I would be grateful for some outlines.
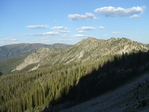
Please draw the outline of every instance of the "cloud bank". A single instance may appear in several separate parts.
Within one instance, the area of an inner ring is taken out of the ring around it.
[[[96,12],[103,15],[107,17],[128,17],[132,18],[135,17],[139,17],[139,15],[143,13],[143,12],[146,7],[145,6],[141,7],[137,6],[137,7],[128,8],[116,7],[118,8],[110,6],[108,7],[103,7],[95,9],[94,12]]]
[[[85,15],[73,14],[68,15],[68,18],[73,21],[78,20],[90,20],[98,18],[93,14],[91,13],[85,13]]]

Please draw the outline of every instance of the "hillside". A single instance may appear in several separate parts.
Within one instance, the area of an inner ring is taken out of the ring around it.
[[[148,112],[149,110],[149,93],[148,95],[149,89],[149,73],[144,73],[146,74],[142,74],[142,76],[138,77],[113,91],[110,91],[105,94],[102,95],[96,98],[94,98],[91,100],[84,102],[80,104],[67,109],[60,110],[59,112]]]
[[[46,49],[50,49],[49,48],[53,51],[62,51],[62,50],[70,47],[71,45],[62,44],[58,43],[49,45],[44,44],[40,44],[36,43],[38,44],[18,44],[8,45],[0,47],[0,53],[1,51],[0,60],[0,75],[3,75],[11,73],[12,70],[16,68],[15,67],[22,63],[27,56],[28,55],[32,53],[33,52],[34,52],[39,49],[39,52],[41,50],[40,49],[46,47]],[[40,53],[43,53],[43,55],[39,57],[37,56],[40,54],[37,54],[33,53],[33,57],[35,58],[34,61],[27,61],[31,64],[36,60],[37,62],[36,58],[38,57],[39,60],[39,58],[43,58],[48,54],[45,54],[45,56],[43,52]],[[34,65],[30,65],[29,68],[23,70],[25,71],[30,69],[30,67],[34,67]],[[36,53],[38,53],[37,51]]]
[[[20,59],[21,63],[17,65],[17,58],[16,61],[17,67],[15,67],[13,74],[5,75],[0,76],[0,86],[1,90],[0,95],[0,111],[5,112],[9,111],[16,112],[33,112],[42,111],[44,112],[59,111],[90,100],[103,95],[106,95],[108,92],[113,91],[134,80],[138,77],[143,77],[142,73],[143,74],[149,71],[149,52],[147,47],[140,43],[132,41],[128,39],[124,38],[119,38],[117,39],[113,38],[106,40],[100,40],[93,38],[87,38],[74,45],[69,48],[65,49],[40,48],[29,55],[23,59]],[[114,102],[114,104],[126,104],[127,107],[133,101],[137,101],[138,105],[135,104],[137,108],[141,109],[148,106],[148,100],[143,94],[149,92],[147,91],[148,85],[148,80],[145,81],[147,82],[136,85],[137,89],[132,90],[132,92],[125,93],[130,95],[127,101],[123,100],[117,100],[121,102]],[[100,103],[96,102],[95,103],[91,103],[92,107],[96,106]],[[110,101],[106,102],[101,104],[111,104]],[[114,106],[112,103],[112,108],[116,108]],[[117,97],[117,93],[113,93]],[[145,91],[142,93],[139,91]],[[103,109],[105,107],[102,105]],[[139,87],[143,86],[143,88]],[[144,97],[143,99],[140,97]],[[129,110],[129,108],[126,109]]]
[[[55,44],[49,45],[37,43],[33,44],[21,43],[23,44],[16,44],[1,46],[0,49],[0,53],[1,53],[0,57],[0,61],[4,60],[5,59],[16,57],[30,54],[31,53],[36,50],[37,50],[42,47],[55,48],[67,48],[71,46],[72,45],[60,44],[59,43]]]
[[[27,56],[24,60],[24,62],[17,66],[16,67],[13,71],[18,71],[22,70],[26,67],[32,64],[36,64],[29,69],[31,70],[37,68],[41,66],[49,65],[53,65],[61,63],[80,62],[85,62],[90,60],[99,61],[101,57],[103,57],[107,55],[120,55],[127,52],[128,53],[140,51],[148,51],[149,48],[148,48],[144,45],[140,43],[134,42],[128,39],[124,38],[120,38],[116,39],[117,38],[113,38],[106,40],[99,40],[94,38],[90,38],[90,37],[86,39],[85,39],[78,43],[65,50],[62,50],[58,52],[56,51],[51,51],[51,50],[46,48],[42,48]],[[39,55],[42,54],[41,56]]]
[[[37,67],[41,65],[39,64],[43,62],[44,61],[48,61],[44,59],[48,57],[47,56],[54,54],[56,54],[61,51],[53,49],[52,49],[44,47],[41,48],[40,48],[36,51],[27,56],[24,60],[23,63],[21,63],[18,67],[17,66],[15,70],[12,70],[12,73],[14,71],[18,71],[23,69],[28,66],[32,64],[36,64],[36,63],[39,65],[35,65],[31,70],[33,70],[37,68],[39,68]]]
[[[22,62],[23,62],[23,61],[25,57],[26,56],[19,56],[21,57],[11,58],[7,59],[2,61],[0,61],[0,71],[1,75],[3,75],[11,73],[11,70],[15,68],[14,67],[18,65]]]

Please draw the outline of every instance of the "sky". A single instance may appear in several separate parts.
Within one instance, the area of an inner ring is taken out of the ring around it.
[[[99,39],[110,39],[111,37],[120,38],[125,37],[134,41],[141,42],[139,43],[149,44],[149,0],[0,0],[0,46],[11,44],[24,43],[38,43],[51,44],[56,43],[75,44],[83,39],[89,37],[93,37]]]

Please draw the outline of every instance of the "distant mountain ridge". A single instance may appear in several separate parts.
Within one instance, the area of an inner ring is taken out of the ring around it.
[[[31,53],[34,51],[35,51],[42,47],[53,48],[67,48],[71,46],[72,45],[68,45],[59,43],[49,45],[37,43],[31,44],[26,43],[22,43],[20,44],[16,44],[1,46],[0,49],[0,54],[1,52],[0,57],[0,61],[4,60],[5,59],[16,57],[30,54]]]
[[[35,70],[36,67],[36,69],[40,66],[49,65],[53,65],[61,63],[77,62],[83,62],[91,60],[100,60],[101,57],[108,55],[112,55],[126,53],[141,51],[148,51],[149,49],[149,48],[142,44],[137,42],[135,42],[125,38],[121,38],[115,39],[117,38],[113,38],[106,40],[99,40],[94,38],[88,37],[90,38],[85,39],[70,47],[65,50],[59,51],[52,50],[48,48],[43,48],[39,49],[26,57],[23,62],[14,69],[12,70],[14,71],[18,71],[22,70],[26,67],[32,64],[36,64],[35,65],[32,69],[31,67],[30,70]]]

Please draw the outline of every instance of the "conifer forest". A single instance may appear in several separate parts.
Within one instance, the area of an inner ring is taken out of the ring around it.
[[[83,63],[79,62],[71,62],[67,64],[58,64],[51,66],[45,66],[33,71],[29,71],[21,72],[5,75],[0,76],[0,112],[25,112],[42,111],[48,109],[52,111],[53,106],[63,103],[66,104],[65,108],[72,106],[91,99],[101,95],[105,93],[110,90],[114,90],[115,89],[126,82],[148,71],[149,65],[149,51],[147,52],[137,51],[139,52],[124,53],[120,55],[109,55],[101,57],[100,60],[96,61],[90,60],[92,61],[87,61]],[[57,108],[58,111],[62,108]]]

